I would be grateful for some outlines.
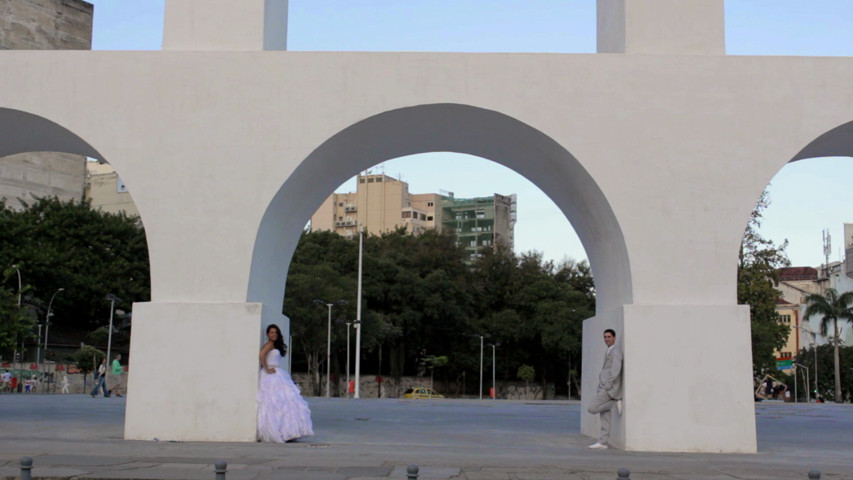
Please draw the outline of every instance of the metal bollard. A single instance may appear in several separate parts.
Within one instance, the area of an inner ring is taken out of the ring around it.
[[[407,466],[407,480],[417,480],[419,475],[419,468],[417,465],[411,464]]]
[[[227,463],[224,461],[220,460],[215,462],[215,480],[226,480]]]
[[[20,461],[20,469],[21,471],[20,476],[20,480],[31,480],[31,473],[33,462],[32,457],[22,457]]]
[[[630,480],[630,473],[629,469],[625,468],[620,468],[617,472],[617,480]]]
[[[821,473],[816,470],[812,470],[808,472],[808,478],[811,480],[819,480],[821,477]]]

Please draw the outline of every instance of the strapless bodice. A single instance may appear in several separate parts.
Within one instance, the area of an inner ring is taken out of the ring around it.
[[[280,367],[281,363],[281,355],[278,349],[274,348],[267,353],[266,357],[266,361],[268,368]]]

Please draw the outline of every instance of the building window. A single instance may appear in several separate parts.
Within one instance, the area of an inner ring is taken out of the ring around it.
[[[412,214],[412,212],[407,211],[403,211],[402,214],[402,218],[411,218]]]
[[[383,181],[383,178],[381,177],[377,177],[376,180],[377,184],[378,183]]]
[[[426,215],[424,214],[420,214],[420,220],[426,220]]]
[[[780,355],[781,358],[792,358],[792,353],[790,352],[781,352]]]
[[[434,220],[433,216],[427,216],[427,221],[432,221]]]
[[[365,179],[363,178],[361,178],[360,181],[360,183],[365,183]]]
[[[375,179],[373,178],[368,178],[368,183],[374,183]]]
[[[338,220],[341,221],[343,220],[343,217],[342,216],[338,216]]]
[[[429,207],[433,207],[434,205],[434,203],[432,202],[427,202],[427,206]]]
[[[481,210],[477,211],[476,212],[476,218],[480,219],[485,218],[485,212]]]
[[[779,322],[782,323],[791,323],[791,315],[780,315]]]

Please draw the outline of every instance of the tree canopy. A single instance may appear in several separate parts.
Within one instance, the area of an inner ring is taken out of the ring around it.
[[[0,261],[4,274],[0,295],[0,314],[2,318],[0,337],[5,338],[17,325],[10,297],[14,297],[17,308],[17,280],[9,277],[18,273],[11,266],[16,265],[25,286],[22,303],[25,311],[31,312],[31,324],[23,329],[30,333],[33,321],[43,322],[51,298],[52,323],[55,329],[86,332],[105,324],[110,314],[106,295],[112,293],[124,301],[116,307],[128,309],[133,301],[148,301],[150,294],[148,251],[144,231],[137,218],[94,210],[88,201],[61,201],[52,196],[23,203],[23,209],[12,209],[0,200]],[[2,354],[9,354],[6,346]]]
[[[780,293],[775,287],[779,284],[778,268],[790,265],[785,252],[787,240],[779,245],[760,235],[757,229],[760,227],[763,210],[770,204],[766,192],[764,192],[752,213],[743,237],[738,259],[738,273],[737,296],[739,304],[746,304],[750,306],[753,359],[753,367],[756,372],[777,370],[774,352],[785,345],[790,331],[788,326],[779,322],[779,316],[776,310],[777,301],[780,297]]]
[[[396,377],[419,374],[425,365],[436,367],[435,374],[454,386],[467,372],[474,380],[479,372],[480,334],[497,349],[497,368],[502,378],[513,378],[520,364],[534,365],[540,381],[565,386],[570,370],[579,371],[582,321],[595,313],[595,292],[588,264],[568,261],[558,265],[544,261],[539,253],[515,254],[507,248],[486,249],[473,261],[452,236],[429,231],[416,237],[401,230],[365,238],[363,266],[363,356],[367,370]],[[286,288],[284,313],[290,317],[297,347],[319,389],[319,371],[324,369],[328,309],[312,302],[318,298],[329,303],[344,299],[347,305],[333,307],[333,319],[349,321],[355,318],[358,243],[329,232],[304,233],[292,260]],[[345,360],[346,330],[340,322],[333,324],[333,371],[339,372]],[[491,365],[490,354],[484,363]],[[434,362],[442,357],[441,366]]]
[[[834,344],[834,370],[835,386],[833,398],[839,403],[843,401],[839,346],[840,342],[838,324],[839,320],[849,323],[853,323],[853,292],[846,292],[839,294],[834,288],[828,288],[823,295],[815,294],[808,295],[805,299],[807,306],[804,316],[806,320],[813,316],[821,316],[820,331],[822,335],[827,336],[829,324],[833,327],[832,343]]]

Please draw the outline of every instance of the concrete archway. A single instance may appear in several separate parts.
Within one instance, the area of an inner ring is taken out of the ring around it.
[[[0,76],[0,104],[10,109],[36,113],[67,127],[55,129],[53,149],[99,157],[91,145],[116,163],[144,215],[152,269],[152,302],[134,305],[134,370],[130,377],[125,437],[135,439],[254,441],[254,397],[260,324],[280,318],[287,262],[307,215],[345,176],[384,159],[420,151],[449,150],[478,155],[509,166],[544,190],[572,222],[588,252],[602,298],[584,333],[584,392],[595,391],[603,328],[616,328],[625,353],[625,415],[614,424],[613,445],[635,450],[755,452],[756,446],[747,307],[736,305],[735,252],[756,197],[786,161],[846,152],[853,58],[731,57],[724,55],[723,0],[667,2],[664,16],[656,2],[599,1],[599,51],[607,55],[344,52],[264,52],[266,36],[285,32],[264,30],[267,1],[251,0],[209,8],[210,0],[186,0],[191,7],[169,9],[169,34],[163,52],[0,52],[7,75]],[[28,150],[36,141],[22,125],[35,119],[7,110],[2,125],[19,131],[4,151]],[[583,413],[582,432],[594,436],[598,420]],[[177,381],[183,389],[167,397],[160,393]],[[241,28],[221,29],[222,20],[235,22]],[[178,370],[166,380],[161,372]]]
[[[434,151],[449,151],[474,155],[492,160],[516,171],[540,187],[560,208],[575,228],[588,254],[596,281],[599,310],[631,302],[631,278],[627,251],[620,227],[605,197],[592,178],[568,150],[538,130],[514,118],[491,110],[461,104],[430,104],[392,110],[372,116],[340,131],[314,150],[294,171],[274,197],[262,218],[254,248],[247,301],[282,306],[287,268],[306,220],[335,187],[356,173],[388,159]]]

